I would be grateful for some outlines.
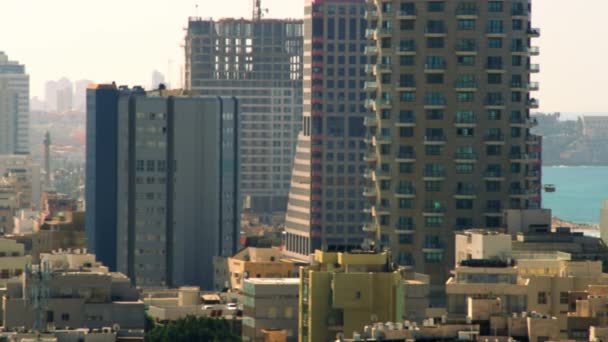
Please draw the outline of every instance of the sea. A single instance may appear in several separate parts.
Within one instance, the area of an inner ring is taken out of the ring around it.
[[[595,224],[599,223],[600,210],[605,199],[608,200],[608,166],[545,166],[542,171],[543,184],[554,184],[557,190],[553,193],[543,192],[542,196],[543,208],[552,209],[552,215],[567,221],[579,223]]]

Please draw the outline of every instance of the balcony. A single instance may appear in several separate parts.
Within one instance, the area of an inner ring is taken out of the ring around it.
[[[478,52],[478,48],[477,46],[473,44],[474,45],[457,44],[455,48],[455,51],[457,55],[476,55]]]
[[[454,196],[457,199],[475,199],[477,196],[477,192],[472,188],[460,188],[455,191]]]
[[[465,117],[456,117],[454,122],[456,127],[472,127],[476,125],[476,121],[477,122],[475,117],[467,116]]]
[[[371,151],[369,152],[368,152],[364,155],[363,160],[366,162],[375,163],[378,159],[378,157],[375,151]]]
[[[485,143],[490,144],[503,144],[505,143],[505,139],[503,135],[501,134],[488,134],[490,135],[485,135],[484,138]]]
[[[405,233],[413,233],[413,232],[415,229],[415,224],[412,222],[408,222],[404,223],[396,223],[394,227],[396,232]]]
[[[510,120],[510,125],[513,126],[529,127],[533,127],[538,125],[538,122],[536,118],[527,118],[515,117],[511,117]]]
[[[501,108],[505,106],[505,102],[503,99],[497,98],[494,98],[490,99],[486,99],[486,101],[484,103],[485,107]]]
[[[538,195],[538,191],[533,190],[529,189],[514,188],[510,188],[512,189],[509,189],[509,195],[512,197],[527,197],[531,196]]]
[[[374,68],[374,73],[377,75],[383,73],[391,73],[392,71],[392,65],[390,64],[376,64]]]
[[[531,64],[528,66],[528,70],[532,73],[536,73],[540,72],[540,68],[539,64]]]
[[[512,161],[523,161],[527,159],[528,157],[526,154],[522,153],[510,153],[509,156],[509,160]]]
[[[529,16],[529,12],[527,9],[523,8],[514,8],[513,10],[512,8],[511,15],[514,17],[527,17]]]
[[[511,82],[510,86],[512,90],[525,91],[538,91],[539,89],[539,83],[537,82],[531,82],[526,84],[522,82]]]
[[[423,209],[423,216],[443,216],[446,211],[446,208],[444,207],[433,207],[425,206]]]
[[[539,107],[539,102],[538,100],[534,98],[531,98],[526,101],[526,106],[531,109],[538,109]]]
[[[540,37],[541,33],[541,29],[539,28],[528,28],[527,31],[528,36],[532,38],[535,38]]]
[[[397,47],[395,52],[396,52],[397,55],[414,55],[416,52],[416,46],[414,45],[402,45]]]
[[[378,18],[378,11],[375,9],[371,9],[373,10],[367,10],[365,13],[366,20],[371,21]]]
[[[502,172],[498,170],[489,170],[484,173],[484,177],[485,179],[496,180],[503,180],[504,178],[504,176]]]
[[[528,178],[535,178],[535,179],[540,177],[541,173],[539,170],[528,170],[525,175]]]
[[[445,244],[439,241],[429,242],[428,241],[424,243],[423,248],[423,252],[430,252],[441,251],[445,248]]]
[[[372,99],[366,99],[364,103],[364,107],[368,109],[374,109],[375,103],[376,100]]]
[[[365,197],[376,197],[377,193],[377,191],[375,187],[368,187],[364,188],[362,195]]]
[[[428,37],[438,37],[445,36],[447,33],[446,29],[443,27],[426,27],[425,31],[425,35]]]
[[[468,81],[464,82],[462,81],[458,81],[456,82],[455,83],[455,90],[458,91],[476,91],[478,87],[477,82],[473,81]]]
[[[379,51],[378,47],[373,45],[371,46],[365,46],[364,50],[364,54],[367,55],[377,55]]]
[[[369,28],[365,30],[365,37],[369,40],[373,39],[376,31],[377,30]]]
[[[488,27],[486,30],[486,35],[489,36],[501,37],[505,35],[505,30],[501,27]]]
[[[525,141],[526,139],[526,143],[534,145],[539,143],[540,141],[540,137],[535,135],[528,135],[530,136],[526,136]]]
[[[376,39],[389,37],[393,35],[392,34],[393,31],[391,27],[385,27],[381,28],[377,28],[375,36],[376,36]]]
[[[529,55],[534,56],[539,56],[540,54],[540,48],[537,46],[532,46],[528,48],[528,51]]]
[[[504,65],[501,63],[493,63],[489,64],[486,64],[486,71],[490,73],[492,72],[497,73],[503,73],[505,72]]]
[[[424,108],[427,109],[440,109],[445,107],[447,103],[446,99],[440,98],[430,98],[432,99],[427,98],[426,100],[425,98]]]
[[[424,175],[424,179],[444,179],[445,177],[445,171],[443,170],[425,170]]]
[[[475,7],[457,7],[455,13],[457,17],[468,17],[473,18],[478,16],[478,9]]]
[[[378,83],[374,81],[366,81],[364,84],[364,91],[376,91],[378,88]]]
[[[373,180],[374,178],[374,169],[372,168],[368,169],[366,169],[363,173],[363,178],[370,180]]]
[[[425,64],[425,72],[431,73],[440,72],[438,73],[445,72],[446,68],[446,64],[444,63],[437,63],[435,64]]]
[[[404,114],[400,114],[395,123],[395,126],[400,127],[410,127],[415,126],[416,123],[416,119],[415,115]]]
[[[467,162],[476,161],[477,159],[477,157],[475,153],[469,152],[457,152],[456,154],[455,152],[454,158],[456,161],[463,162],[463,161]]]
[[[410,187],[397,187],[395,190],[395,197],[400,198],[410,198],[415,197],[416,192],[414,187],[412,186],[408,186]]]
[[[393,141],[392,140],[391,136],[385,135],[376,135],[374,138],[374,144],[377,145],[385,144],[389,144]]]
[[[430,135],[424,137],[424,143],[429,145],[436,144],[445,144],[446,140],[446,137],[443,135]]]
[[[499,207],[486,207],[484,210],[484,215],[487,216],[495,216],[493,217],[502,216],[503,214],[503,209]]]
[[[397,15],[398,19],[415,19],[417,15],[417,13],[415,9],[411,9],[409,10],[401,10],[397,12]]]
[[[415,161],[416,157],[415,153],[413,152],[399,152],[395,158],[397,162],[402,162]]]
[[[381,170],[375,170],[374,172],[374,176],[375,180],[386,180],[391,179],[391,175],[390,171],[383,170],[379,169]]]
[[[369,233],[373,232],[377,232],[378,230],[378,225],[375,223],[367,223],[362,226],[362,230],[365,232],[369,232]]]

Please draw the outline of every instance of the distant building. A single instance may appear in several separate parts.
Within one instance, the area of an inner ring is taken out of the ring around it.
[[[304,42],[302,21],[290,19],[267,19],[255,20],[226,18],[218,20],[195,18],[190,18],[185,39],[185,88],[194,92],[210,96],[237,96],[241,106],[240,114],[242,169],[241,187],[244,198],[250,198],[250,209],[267,216],[274,211],[286,211],[296,139],[302,123],[303,51]]]
[[[34,162],[31,156],[27,155],[0,155],[0,177],[4,176],[13,184],[18,197],[19,208],[28,209],[38,209],[40,202],[42,189],[40,165]]]
[[[281,251],[275,248],[261,248],[247,247],[231,257],[225,258],[218,258],[214,260],[215,270],[214,289],[220,291],[226,288],[237,292],[242,290],[245,280],[252,278],[282,278],[297,277],[296,265],[292,261],[284,260]],[[222,263],[226,263],[225,267]]]
[[[240,193],[239,188],[239,117],[238,100],[231,98],[189,96],[181,91],[168,91],[146,92],[138,86],[132,89],[111,85],[95,85],[88,89],[87,133],[86,190],[88,244],[111,269],[126,273],[139,286],[148,287],[194,285],[210,290],[213,286],[213,256],[231,256],[236,252],[239,236]]]
[[[13,279],[22,275],[27,265],[30,261],[31,257],[25,254],[25,250],[24,245],[10,239],[0,238],[0,288],[5,287],[9,279]]]
[[[263,331],[280,330],[287,332],[285,342],[298,342],[298,301],[300,278],[252,278],[244,280],[242,293],[243,297],[243,342],[266,342]]]
[[[89,85],[94,83],[93,81],[84,79],[83,80],[79,80],[75,82],[74,88],[73,105],[73,109],[77,111],[82,112],[86,111],[86,95],[87,89]]]
[[[152,73],[151,82],[151,89],[158,89],[159,85],[163,84],[168,87],[169,87],[169,85],[165,83],[165,77],[162,73],[155,69]]]
[[[30,142],[29,129],[29,102],[30,98],[29,89],[29,76],[25,71],[25,66],[15,61],[10,61],[5,53],[0,50],[0,155],[5,154],[29,154],[30,150],[29,146]]]
[[[404,269],[396,268],[387,253],[335,253],[316,251],[313,264],[300,270],[299,341],[328,341],[341,332],[350,337],[354,331],[377,321],[398,321],[405,318],[403,313],[405,294],[409,292]],[[419,312],[424,312],[427,307],[418,307]],[[425,283],[428,292],[428,276]],[[418,288],[419,282],[412,285]],[[422,278],[421,274],[416,278]]]
[[[144,304],[139,299],[139,294],[127,277],[119,273],[110,273],[106,267],[96,261],[94,255],[73,253],[54,253],[41,256],[41,266],[37,265],[30,269],[24,270],[25,275],[17,282],[9,282],[3,299],[4,317],[4,328],[9,330],[21,327],[32,330],[38,318],[35,306],[39,302],[44,312],[42,326],[81,328],[95,328],[110,327],[116,324],[122,329],[144,329]],[[37,302],[32,300],[32,293],[44,293]]]

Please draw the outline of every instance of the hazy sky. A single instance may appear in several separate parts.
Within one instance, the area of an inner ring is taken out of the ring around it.
[[[148,86],[155,68],[167,75],[171,64],[170,79],[175,86],[180,83],[180,69],[183,64],[182,46],[187,17],[198,15],[204,17],[251,17],[251,0],[30,0],[3,0],[0,15],[0,49],[6,52],[10,58],[25,63],[31,78],[33,96],[43,97],[44,81],[65,76],[74,80],[86,78],[99,82],[115,81],[121,84],[140,84]],[[540,82],[541,91],[537,93],[543,111],[581,112],[608,112],[608,26],[605,22],[608,9],[608,0],[533,0],[534,12],[534,26],[542,28],[542,37],[534,40],[541,49],[541,56],[534,61],[541,64],[541,73],[533,77]],[[269,17],[302,17],[304,0],[263,0],[263,5],[270,9]]]

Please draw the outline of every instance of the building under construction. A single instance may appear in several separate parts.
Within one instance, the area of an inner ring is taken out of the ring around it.
[[[212,19],[190,18],[185,41],[186,68],[185,73],[186,88],[205,95],[236,96],[241,104],[241,183],[242,195],[253,210],[262,214],[286,210],[295,145],[302,121],[303,43],[303,20],[283,19],[262,19],[263,10],[258,1],[254,1],[253,19]]]

